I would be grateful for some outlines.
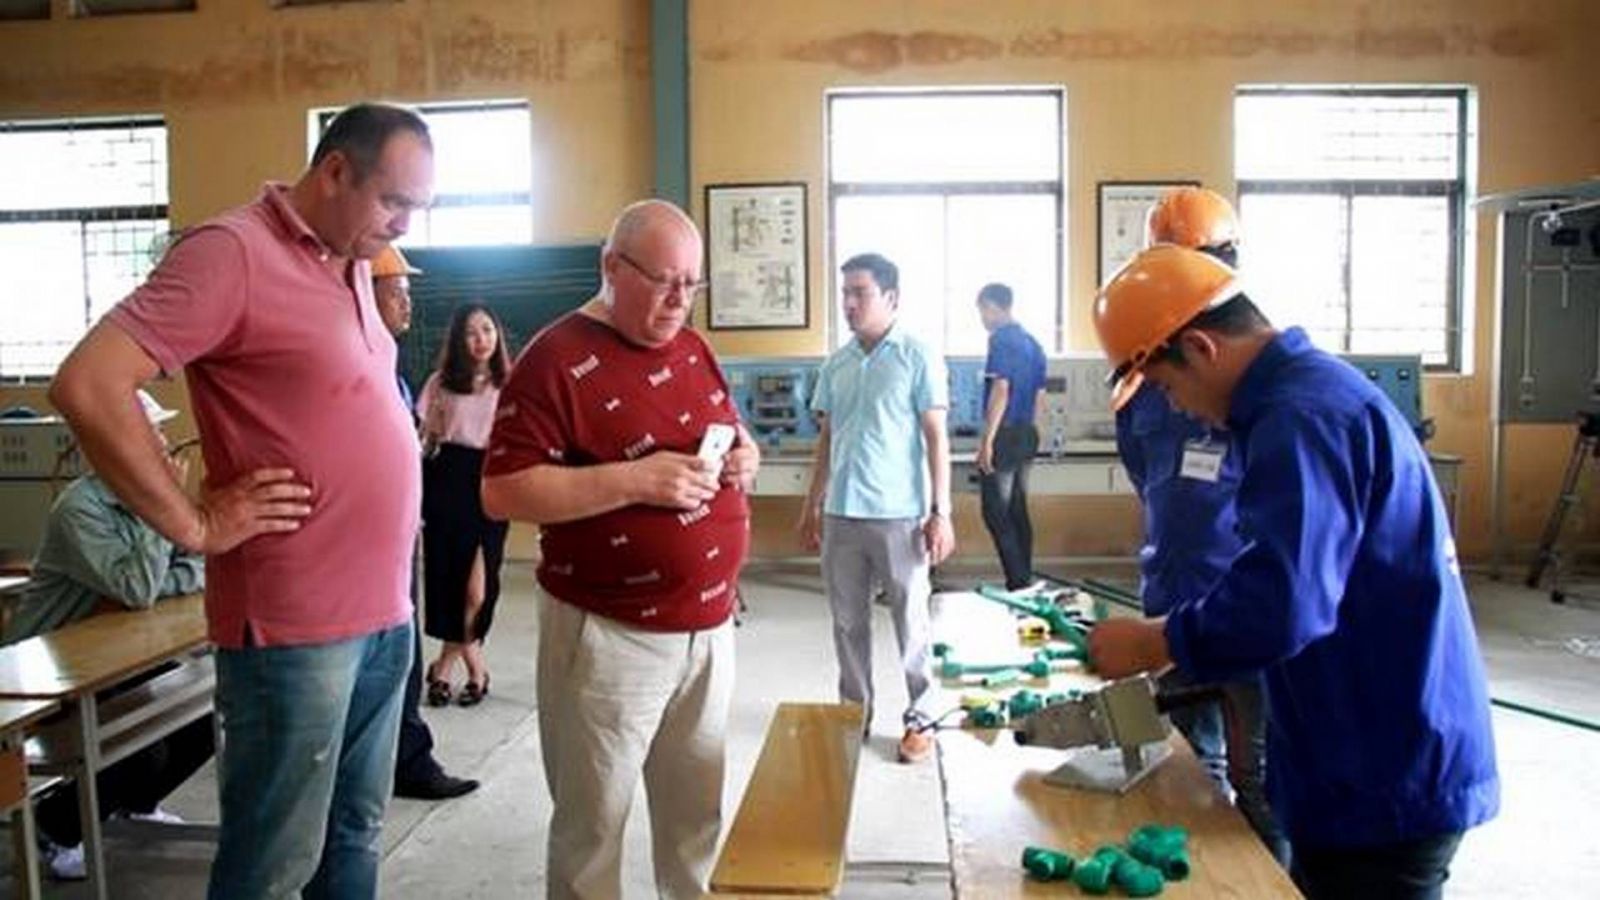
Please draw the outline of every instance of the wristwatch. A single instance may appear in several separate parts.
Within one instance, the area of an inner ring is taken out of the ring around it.
[[[945,514],[938,503],[933,503],[930,508],[930,517],[944,517]]]

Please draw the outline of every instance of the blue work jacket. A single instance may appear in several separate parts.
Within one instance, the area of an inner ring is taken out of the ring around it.
[[[1145,537],[1139,553],[1140,591],[1146,616],[1164,616],[1178,599],[1199,597],[1211,589],[1245,545],[1237,532],[1234,499],[1243,466],[1226,430],[1213,429],[1171,407],[1165,395],[1152,384],[1146,383],[1116,415],[1116,438],[1119,455],[1141,501]],[[1193,443],[1222,454],[1220,471],[1215,482],[1181,474],[1181,463],[1185,449]]]
[[[1236,503],[1240,533],[1249,544],[1211,593],[1176,604],[1164,628],[1174,662],[1195,680],[1214,681],[1262,669],[1269,703],[1268,786],[1275,811],[1293,841],[1310,846],[1353,847],[1399,842],[1465,829],[1490,819],[1498,810],[1499,794],[1486,681],[1446,514],[1424,452],[1403,416],[1373,384],[1347,364],[1313,347],[1301,329],[1289,329],[1264,348],[1236,387],[1227,421],[1244,466]]]

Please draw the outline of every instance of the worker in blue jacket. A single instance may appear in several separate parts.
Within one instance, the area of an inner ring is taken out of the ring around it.
[[[1208,255],[1172,244],[1147,248],[1112,278],[1095,302],[1094,325],[1122,394],[1140,374],[1186,412],[1229,432],[1243,468],[1235,506],[1245,548],[1207,594],[1179,598],[1164,619],[1108,619],[1090,634],[1090,656],[1108,678],[1175,665],[1195,681],[1217,681],[1262,671],[1269,707],[1269,790],[1276,815],[1291,838],[1294,880],[1311,899],[1353,897],[1438,898],[1463,832],[1497,814],[1499,794],[1485,676],[1443,505],[1425,455],[1404,418],[1375,386],[1343,362],[1313,347],[1302,329],[1275,330],[1237,286],[1232,269]],[[1220,461],[1197,459],[1187,464],[1197,470]]]
[[[1146,383],[1115,409],[1118,454],[1141,501],[1145,536],[1139,553],[1141,599],[1145,616],[1165,616],[1179,598],[1204,596],[1225,573],[1246,544],[1238,534],[1234,498],[1243,469],[1228,432],[1208,425],[1172,407],[1160,390]],[[1234,796],[1238,808],[1279,863],[1289,865],[1289,846],[1266,800],[1265,708],[1258,672],[1219,684],[1224,701],[1175,709],[1170,717],[1215,783]],[[1201,187],[1181,187],[1163,194],[1147,218],[1147,244],[1172,243],[1202,251],[1232,266],[1236,263],[1239,228],[1232,204],[1218,193]],[[1162,690],[1182,689],[1193,684],[1182,670],[1172,668],[1161,676]],[[1217,462],[1196,468],[1195,462]]]

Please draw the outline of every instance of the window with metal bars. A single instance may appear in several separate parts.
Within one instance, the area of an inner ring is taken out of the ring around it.
[[[900,277],[899,321],[949,355],[982,355],[988,339],[975,308],[976,293],[986,282],[1004,282],[1014,290],[1016,318],[1050,351],[1062,350],[1061,303],[1065,94],[1060,88],[1016,89],[840,90],[827,95],[829,223],[832,297],[839,296],[839,264],[861,252],[879,252],[898,265]],[[852,337],[838,314],[838,303],[829,302],[833,346],[841,346]]]
[[[413,107],[428,124],[434,150],[435,168],[434,199],[431,207],[412,216],[410,232],[398,242],[402,247],[525,244],[532,243],[532,148],[531,111],[527,101],[488,101],[470,103],[426,104]],[[316,111],[310,149],[339,109]]]
[[[1303,325],[1321,347],[1335,352],[1420,354],[1430,370],[1460,371],[1462,354],[1464,228],[1471,149],[1469,88],[1244,87],[1237,91],[1235,102],[1236,175],[1243,232],[1239,263],[1252,295],[1277,325]]]
[[[159,116],[138,118],[0,122],[0,270],[8,275],[0,284],[0,377],[10,379],[47,378],[92,324],[147,276],[168,241],[168,130]]]

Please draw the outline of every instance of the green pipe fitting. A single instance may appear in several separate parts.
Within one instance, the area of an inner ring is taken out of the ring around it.
[[[947,657],[951,654],[953,648],[948,642],[935,642],[932,646],[931,653],[936,658],[943,659]]]
[[[1160,870],[1144,863],[1117,848],[1112,864],[1112,881],[1131,897],[1150,897],[1160,894],[1163,889],[1165,880]]]
[[[1022,679],[1024,673],[1016,668],[1008,668],[983,675],[979,682],[981,686],[990,688],[1008,686],[1016,683]]]
[[[1035,678],[1048,678],[1051,673],[1051,666],[1049,661],[1035,660],[1021,667],[1021,671]]]
[[[1008,712],[1012,719],[1019,719],[1031,715],[1044,707],[1044,701],[1042,696],[1036,692],[1024,689],[1016,692],[1007,701]]]
[[[1187,878],[1191,869],[1187,848],[1187,831],[1180,827],[1169,827],[1157,825],[1146,825],[1136,829],[1130,834],[1127,845],[1129,854],[1134,858],[1159,870],[1168,879],[1176,881]]]
[[[1022,853],[1022,866],[1032,878],[1042,881],[1065,881],[1070,879],[1076,864],[1074,859],[1065,853],[1041,847],[1029,846]]]
[[[1048,661],[1061,660],[1081,660],[1085,658],[1082,648],[1075,646],[1062,646],[1057,644],[1044,646],[1035,651],[1035,658]]]
[[[939,667],[939,673],[942,678],[951,679],[960,678],[967,675],[974,675],[996,673],[1026,669],[1032,674],[1036,665],[1032,662],[1024,664],[1013,662],[981,663],[965,663],[946,657]],[[1044,675],[1048,675],[1048,665],[1045,665]]]
[[[1084,892],[1093,895],[1101,895],[1107,893],[1111,884],[1112,868],[1115,862],[1115,857],[1121,853],[1115,847],[1103,847],[1092,856],[1080,861],[1076,864],[1072,873],[1072,881]]]
[[[971,710],[967,716],[967,724],[974,728],[986,729],[1001,728],[1006,725],[1006,714],[1002,705],[998,704],[987,708]]]

